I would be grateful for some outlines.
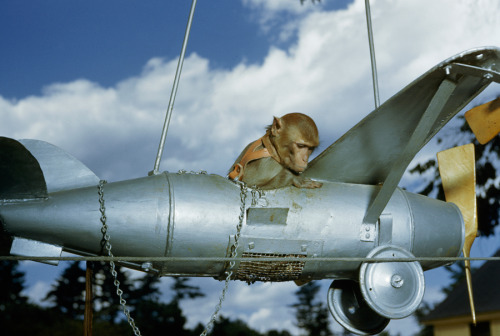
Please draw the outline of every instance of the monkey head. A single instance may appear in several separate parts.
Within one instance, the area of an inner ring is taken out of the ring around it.
[[[317,127],[313,120],[308,116],[301,113],[289,113],[280,118],[274,117],[273,124],[268,128],[270,135],[270,139],[276,151],[282,165],[286,168],[297,174],[302,172],[307,168],[309,157],[319,144],[319,139]]]

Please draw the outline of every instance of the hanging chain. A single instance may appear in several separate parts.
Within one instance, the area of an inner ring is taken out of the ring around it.
[[[247,191],[248,189],[245,183],[240,181],[233,181],[240,185],[240,211],[239,220],[233,244],[232,243],[230,257],[235,259],[237,256],[237,250],[239,245],[239,241],[244,220],[245,215],[246,203]],[[233,274],[233,269],[236,263],[233,259],[229,262],[229,266],[225,272],[226,275],[225,282],[219,301],[215,308],[215,310],[210,319],[204,330],[200,336],[207,336],[211,331],[219,313],[227,291],[231,277]],[[252,189],[252,197],[254,195]]]
[[[258,206],[267,205],[267,200],[264,198],[263,198],[265,195],[263,190],[255,186],[251,188],[252,200],[251,206],[253,207]]]
[[[208,174],[207,171],[202,170],[198,171],[189,171],[182,169],[177,172],[178,175],[189,174],[202,175],[206,175]]]
[[[104,180],[99,180],[98,191],[100,207],[100,211],[101,215],[100,220],[102,224],[101,232],[102,232],[104,240],[104,247],[107,251],[108,257],[114,257],[111,251],[112,247],[110,241],[110,237],[107,231],[108,228],[106,222],[105,208],[104,193],[104,186],[107,182]],[[120,283],[118,280],[117,272],[115,268],[115,263],[112,261],[110,261],[111,273],[114,279],[114,284],[116,288],[116,293],[120,300],[120,304],[127,319],[127,320],[136,336],[141,336],[140,330],[138,328],[135,324],[134,319],[131,317],[130,312],[126,305],[126,301],[123,297],[123,290],[120,289]]]

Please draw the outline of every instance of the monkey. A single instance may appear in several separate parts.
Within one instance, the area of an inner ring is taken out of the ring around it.
[[[319,144],[318,130],[313,120],[307,115],[300,113],[290,113],[279,118],[274,116],[273,123],[266,128],[266,133],[263,137],[248,145],[234,163],[228,176],[231,180],[237,179],[252,187],[257,187],[264,190],[280,188],[292,185],[299,188],[320,188],[322,183],[305,178],[300,174],[307,168],[309,157]]]

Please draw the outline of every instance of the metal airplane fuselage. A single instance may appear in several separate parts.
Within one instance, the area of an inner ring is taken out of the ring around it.
[[[454,205],[397,189],[376,225],[363,224],[363,218],[371,199],[379,187],[332,182],[325,182],[322,188],[313,190],[291,187],[265,192],[260,198],[248,192],[246,217],[239,242],[238,256],[261,257],[282,257],[286,256],[307,257],[304,262],[276,263],[264,263],[259,267],[244,262],[235,266],[236,277],[241,280],[283,281],[300,279],[355,278],[360,262],[315,262],[313,258],[364,257],[377,246],[390,244],[399,246],[419,257],[458,257],[463,241],[463,224],[460,212]],[[104,185],[105,213],[113,254],[117,256],[162,257],[193,257],[192,261],[152,262],[152,268],[162,275],[222,277],[226,267],[224,262],[197,261],[196,257],[228,257],[238,222],[240,211],[240,186],[218,175],[164,173],[158,175]],[[95,186],[51,193],[46,200],[6,202],[0,206],[0,213],[5,229],[12,235],[63,247],[67,250],[82,254],[99,255],[103,238],[98,190]],[[427,269],[443,265],[436,262],[422,262],[423,269]],[[135,268],[142,269],[138,263]]]

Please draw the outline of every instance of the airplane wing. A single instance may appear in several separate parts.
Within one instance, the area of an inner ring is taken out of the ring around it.
[[[485,47],[467,51],[450,58],[436,66],[410,84],[370,114],[338,140],[312,160],[304,175],[313,179],[365,184],[386,184],[390,178],[395,187],[413,158],[418,152],[445,124],[493,81],[500,82],[500,48],[492,47]]]

